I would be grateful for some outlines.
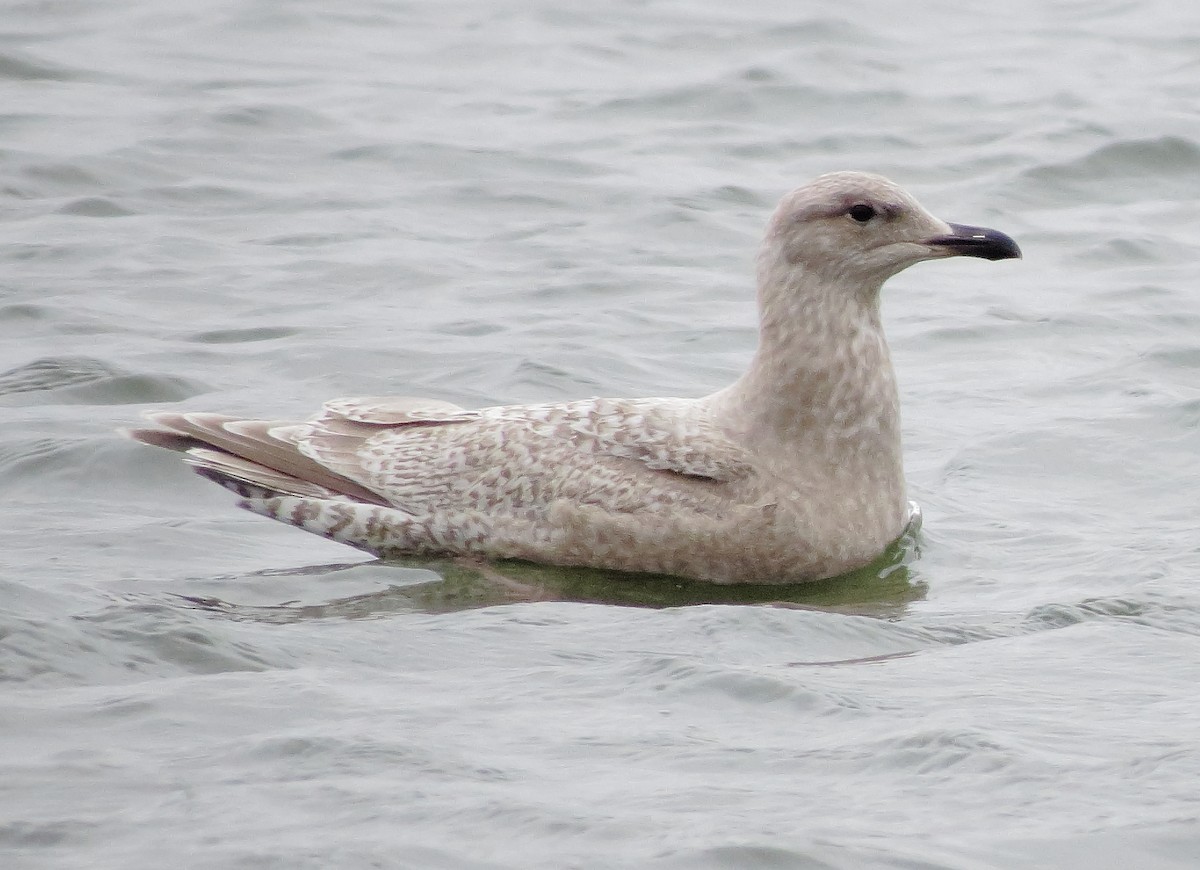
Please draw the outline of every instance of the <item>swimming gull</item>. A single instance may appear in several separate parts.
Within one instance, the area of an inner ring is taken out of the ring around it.
[[[1014,240],[995,230],[946,223],[927,212],[904,190],[879,175],[840,171],[819,177],[782,198],[768,225],[757,263],[759,344],[748,370],[733,385],[702,398],[607,398],[467,410],[444,401],[408,398],[355,398],[330,401],[307,422],[268,422],[208,413],[148,413],[155,426],[127,433],[140,441],[182,452],[196,472],[238,493],[246,509],[381,556],[449,554],[669,574],[721,583],[785,583],[830,577],[869,563],[902,533],[909,516],[902,466],[898,394],[880,317],[879,292],[885,280],[917,262],[959,255],[995,260],[1022,256]]]

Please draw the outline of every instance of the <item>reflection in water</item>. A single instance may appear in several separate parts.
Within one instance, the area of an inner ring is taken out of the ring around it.
[[[908,566],[919,556],[917,529],[910,529],[873,563],[854,572],[827,580],[790,585],[762,584],[721,585],[688,580],[676,577],[540,565],[522,562],[488,562],[460,559],[379,561],[371,565],[426,569],[437,574],[439,579],[392,585],[383,590],[313,604],[239,605],[211,597],[180,596],[192,606],[246,620],[281,623],[326,618],[356,619],[400,612],[444,613],[506,604],[545,601],[566,601],[655,608],[710,604],[762,604],[896,618],[902,615],[906,604],[925,596],[925,584],[911,582]],[[259,572],[255,576],[329,575],[362,567],[358,565],[321,565],[289,571]]]

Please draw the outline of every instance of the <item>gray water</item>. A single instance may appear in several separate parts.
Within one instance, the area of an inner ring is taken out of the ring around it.
[[[1200,294],[1200,6],[1168,2],[729,4],[686,2],[548,3],[9,0],[0,20],[0,866],[6,868],[1192,868],[1200,865],[1200,555],[1195,482],[1200,476]],[[469,405],[607,395],[701,395],[734,379],[754,349],[751,259],[766,217],[781,193],[825,170],[883,171],[947,220],[996,226],[1019,238],[1025,261],[926,263],[886,287],[885,316],[903,396],[909,494],[925,508],[925,530],[864,573],[806,588],[762,592],[502,565],[508,582],[449,563],[388,564],[245,513],[169,455],[115,437],[147,408],[178,407],[290,418],[338,395],[428,395]]]

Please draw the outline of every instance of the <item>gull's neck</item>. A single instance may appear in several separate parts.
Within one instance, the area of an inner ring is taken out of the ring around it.
[[[839,286],[838,276],[818,275],[793,264],[781,264],[784,268],[768,266],[760,271],[759,294],[760,335],[758,348],[748,371],[719,397],[726,422],[757,441],[762,439],[804,450],[843,454],[848,443],[860,446],[881,461],[898,464],[900,460],[900,432],[897,390],[878,308],[879,286]]]

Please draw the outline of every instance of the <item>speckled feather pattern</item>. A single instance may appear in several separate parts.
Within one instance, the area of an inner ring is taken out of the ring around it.
[[[183,452],[198,472],[240,494],[243,508],[379,555],[460,554],[672,574],[720,582],[788,583],[835,575],[869,562],[900,534],[908,517],[902,470],[897,390],[879,317],[878,291],[885,279],[911,264],[956,252],[932,241],[950,234],[950,226],[928,214],[904,191],[879,176],[835,172],[785,197],[768,228],[759,262],[760,344],[750,368],[734,385],[704,398],[608,398],[467,410],[430,398],[336,399],[304,423],[270,423],[201,413],[149,415],[159,428],[132,431],[135,438]],[[873,227],[848,216],[847,208],[866,203],[879,216]]]

